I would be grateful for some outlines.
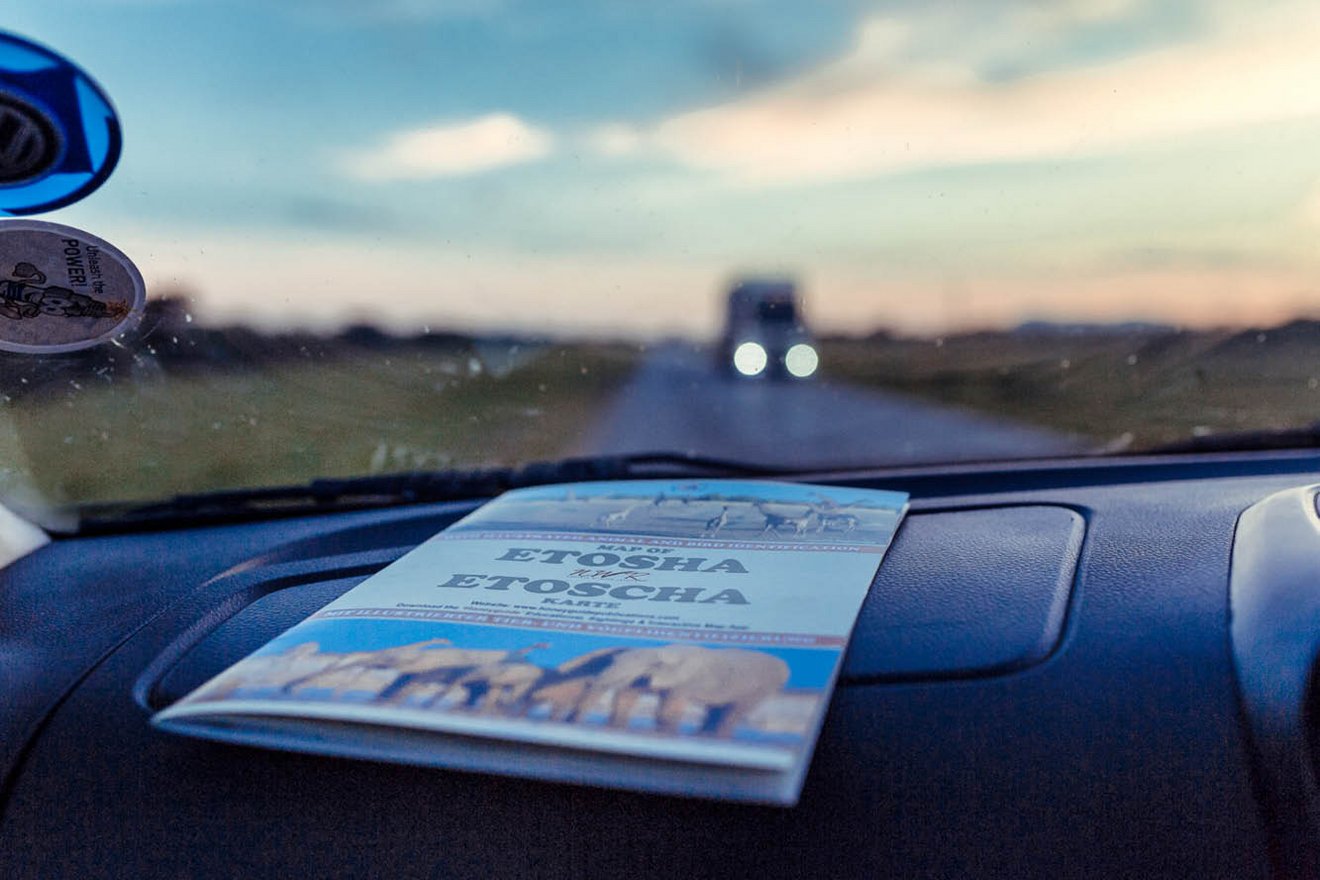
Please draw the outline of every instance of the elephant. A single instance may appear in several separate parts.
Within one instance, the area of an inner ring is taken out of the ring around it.
[[[317,676],[312,686],[318,689],[330,689],[330,699],[339,699],[351,693],[373,696],[391,683],[397,675],[395,671],[385,668],[356,666],[350,665],[331,670],[324,671]]]
[[[439,686],[426,700],[423,707],[430,707],[443,698],[459,679],[478,670],[500,664],[512,664],[523,659],[530,651],[550,647],[544,643],[537,643],[530,646],[511,651],[501,650],[443,648],[428,650],[425,657],[401,667],[395,667],[400,674],[378,694],[379,699],[399,703],[406,701],[412,692]]]
[[[567,721],[579,714],[579,707],[588,689],[598,675],[612,665],[615,657],[627,650],[623,648],[608,648],[595,650],[571,659],[552,669],[545,670],[538,680],[523,694],[517,706],[521,714],[539,705],[548,705],[550,720]]]
[[[467,708],[476,709],[487,714],[518,707],[526,693],[541,680],[547,670],[535,664],[519,660],[510,660],[487,664],[476,668],[454,680],[449,690],[465,689],[467,693],[464,703]],[[440,693],[432,702],[445,694]]]
[[[686,704],[697,704],[706,707],[706,716],[700,732],[729,737],[741,721],[766,699],[780,691],[789,678],[789,667],[785,661],[768,653],[743,649],[710,649],[697,646],[670,645],[656,650],[660,660],[650,673],[648,681],[634,684],[625,694],[646,690],[661,696],[656,722],[662,730],[676,731]]]
[[[706,712],[699,732],[728,738],[740,722],[765,699],[779,692],[789,678],[789,667],[783,660],[764,652],[737,648],[715,649],[691,645],[666,645],[655,648],[629,649],[604,649],[575,659],[546,677],[528,695],[531,702],[553,698],[552,719],[574,722],[602,700],[607,702],[610,726],[624,728],[640,697],[651,694],[660,698],[655,720],[660,730],[676,732],[686,708],[695,704]],[[589,668],[594,672],[578,675]]]
[[[247,658],[210,683],[197,695],[199,699],[225,699],[241,688],[277,687],[285,688],[288,682],[309,676],[319,675],[328,666],[336,661],[338,655],[320,653],[318,642],[303,642],[280,653],[255,656]]]
[[[336,655],[334,660],[323,667],[288,681],[283,685],[282,690],[285,694],[291,694],[301,688],[324,686],[325,681],[335,682],[335,688],[339,689],[338,683],[349,677],[342,673],[355,671],[380,670],[401,673],[436,662],[442,646],[451,645],[449,639],[437,638],[381,650],[352,652]]]

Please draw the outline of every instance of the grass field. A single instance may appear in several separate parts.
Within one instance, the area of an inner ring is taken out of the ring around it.
[[[149,368],[108,383],[81,372],[36,393],[13,399],[4,408],[9,481],[23,480],[55,504],[154,497],[222,488],[299,483],[315,478],[534,460],[565,455],[632,370],[638,351],[628,346],[582,344],[518,351],[488,349],[347,351],[312,360],[294,360],[228,370],[153,371]]]
[[[836,340],[823,344],[822,367],[831,379],[893,390],[947,404],[1079,435],[1094,442],[1098,449],[1139,449],[1200,435],[1305,425],[1320,419],[1320,324],[1301,321],[1268,330],[1147,333],[1134,335],[986,333],[936,340]]]
[[[40,497],[42,506],[154,498],[213,489],[301,483],[316,478],[520,462],[572,455],[645,355],[638,346],[597,343],[533,346],[460,339],[426,344],[366,335],[366,339],[305,347],[291,339],[257,339],[248,353],[144,357],[142,351],[97,353],[104,361],[11,361],[0,373],[0,491],[7,500]],[[1299,322],[1265,331],[1110,333],[988,333],[933,339],[826,340],[821,344],[825,380],[874,387],[1080,436],[1098,450],[1134,450],[1205,434],[1306,425],[1320,418],[1320,323]]]

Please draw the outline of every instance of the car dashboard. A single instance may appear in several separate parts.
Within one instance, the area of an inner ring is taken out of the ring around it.
[[[1320,484],[1320,458],[1311,452],[1041,462],[809,475],[813,482],[907,490],[913,502],[861,612],[799,804],[790,808],[753,806],[216,744],[160,733],[148,717],[477,506],[471,501],[60,538],[0,573],[0,877],[213,877],[304,876],[535,877],[1075,876],[1270,877],[1317,875],[1312,670],[1320,627],[1311,561],[1320,561],[1314,484]]]

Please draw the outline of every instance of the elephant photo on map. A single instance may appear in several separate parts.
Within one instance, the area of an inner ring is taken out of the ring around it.
[[[608,725],[626,729],[642,697],[655,696],[654,723],[661,732],[678,732],[684,714],[695,707],[704,714],[698,733],[727,737],[761,703],[779,693],[789,678],[789,666],[781,659],[765,652],[745,649],[712,649],[694,645],[674,644],[651,648],[603,649],[572,661],[556,676],[550,675],[527,696],[533,704],[541,693],[549,693],[554,704],[551,718],[576,723],[602,702],[607,706]],[[574,676],[579,669],[593,670],[585,675]],[[576,689],[564,686],[577,679]]]
[[[241,699],[245,693],[301,701],[349,701],[405,711],[452,712],[619,729],[651,729],[658,733],[730,738],[760,710],[756,726],[783,727],[793,710],[783,692],[791,674],[788,662],[772,653],[746,648],[716,648],[690,644],[618,645],[581,651],[553,666],[535,662],[535,655],[551,648],[549,642],[525,642],[509,648],[465,648],[446,638],[431,638],[372,650],[333,652],[310,640],[276,652],[247,658],[201,691],[206,699]]]

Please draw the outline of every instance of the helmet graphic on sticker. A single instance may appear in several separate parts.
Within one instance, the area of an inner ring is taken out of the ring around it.
[[[83,349],[102,343],[130,329],[142,315],[146,287],[136,267],[122,252],[105,241],[73,227],[35,220],[0,221],[0,349],[25,353],[58,353]]]
[[[100,186],[112,172],[121,151],[121,133],[116,113],[102,90],[84,71],[52,51],[11,34],[0,33],[0,214],[23,215],[56,209],[77,201]]]

